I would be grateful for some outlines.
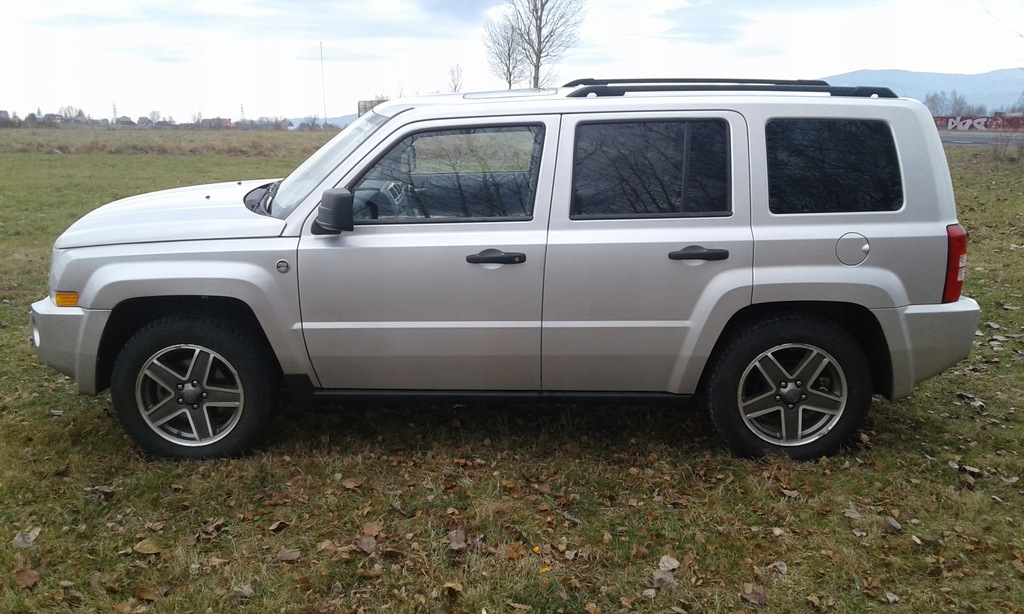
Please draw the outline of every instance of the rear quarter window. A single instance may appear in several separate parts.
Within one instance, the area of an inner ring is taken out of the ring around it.
[[[891,129],[887,123],[881,120],[786,118],[770,120],[766,126],[767,165],[770,212],[778,214],[813,213],[869,212],[897,211],[903,207],[904,193],[898,156]]]

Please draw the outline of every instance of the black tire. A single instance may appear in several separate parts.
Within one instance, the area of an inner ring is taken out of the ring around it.
[[[818,318],[792,315],[764,320],[734,336],[713,359],[704,394],[707,409],[716,427],[734,453],[746,457],[757,457],[767,454],[785,455],[795,459],[808,460],[834,454],[851,441],[869,411],[872,395],[871,373],[866,355],[854,338],[833,322]]]
[[[125,430],[138,445],[150,454],[170,458],[209,458],[238,456],[261,441],[276,402],[277,380],[273,359],[265,344],[248,330],[218,319],[196,315],[179,315],[159,319],[139,330],[125,345],[116,359],[112,372],[111,391],[113,406]]]

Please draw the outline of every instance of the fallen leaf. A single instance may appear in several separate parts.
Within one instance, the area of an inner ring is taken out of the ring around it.
[[[15,548],[23,549],[30,548],[35,540],[39,535],[41,531],[41,527],[36,527],[30,530],[17,533],[11,545]]]
[[[23,568],[13,573],[12,576],[17,586],[22,589],[31,590],[37,585],[40,579],[40,574],[34,570]]]
[[[884,519],[887,529],[894,532],[898,532],[902,530],[902,525],[896,519],[891,516],[886,516]]]
[[[368,536],[377,537],[381,533],[383,526],[381,522],[377,521],[372,521],[364,524],[363,529],[363,534]]]
[[[531,606],[526,605],[513,602],[510,601],[505,603],[512,609],[520,611],[529,611],[532,609]]]
[[[297,562],[300,558],[301,554],[299,550],[294,548],[283,548],[276,554],[276,560],[279,562],[292,563]]]
[[[357,571],[357,576],[363,579],[374,579],[380,577],[383,573],[383,567],[379,564],[375,564],[373,568],[369,569],[361,569]]]
[[[800,494],[798,491],[786,489],[782,489],[781,492],[785,497],[794,499],[799,498]]]
[[[342,486],[348,490],[356,490],[362,486],[363,482],[361,479],[355,478],[349,478],[342,481]]]
[[[376,549],[376,539],[370,535],[362,535],[356,540],[356,544],[365,554],[370,555],[374,553]]]
[[[745,583],[739,597],[744,601],[757,605],[765,605],[767,600],[766,599],[765,588],[749,583]]]
[[[674,572],[679,568],[680,564],[678,560],[668,555],[664,555],[660,560],[658,566],[660,571]]]
[[[285,529],[290,525],[284,521],[276,521],[268,527],[269,532],[278,533]]]
[[[144,555],[156,555],[161,553],[164,551],[154,542],[147,538],[136,544],[132,549],[133,552]]]
[[[890,592],[886,591],[885,596],[885,602],[890,605],[894,604],[899,603],[900,600],[898,596]]]
[[[467,546],[466,535],[464,527],[459,527],[449,532],[448,537],[450,550],[459,551],[465,550]]]
[[[447,599],[452,600],[456,598],[463,593],[464,589],[463,585],[458,582],[451,582],[443,584],[442,592]]]
[[[234,587],[232,590],[233,594],[242,599],[249,599],[254,596],[254,592],[251,586],[247,584],[239,587]]]
[[[144,601],[153,602],[157,601],[162,597],[157,592],[150,588],[146,587],[140,587],[135,590],[135,596],[139,599]]]
[[[768,570],[776,573],[782,576],[787,575],[788,571],[788,567],[786,563],[781,561],[778,561],[768,566]]]
[[[855,520],[860,518],[860,515],[858,511],[854,509],[848,509],[843,512],[845,517]]]
[[[337,553],[338,549],[336,544],[330,540],[323,540],[318,546],[318,551],[323,553],[327,556],[330,557]]]
[[[672,572],[660,569],[653,571],[652,578],[656,587],[660,590],[667,591],[675,590],[679,585]]]

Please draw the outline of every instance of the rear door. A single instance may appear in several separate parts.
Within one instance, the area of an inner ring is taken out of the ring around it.
[[[742,116],[734,112],[592,113],[563,118],[545,275],[542,365],[543,389],[553,391],[693,392],[708,352],[731,315],[751,302],[752,267],[747,132]]]

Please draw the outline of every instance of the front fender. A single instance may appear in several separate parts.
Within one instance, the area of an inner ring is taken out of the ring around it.
[[[179,297],[226,297],[246,303],[257,318],[285,373],[312,373],[301,332],[297,272],[297,238],[265,238],[222,241],[132,245],[131,254],[111,253],[109,248],[80,248],[66,252],[53,282],[53,289],[79,291],[79,308],[110,311],[123,302],[140,298]],[[78,289],[71,280],[85,280]]]

